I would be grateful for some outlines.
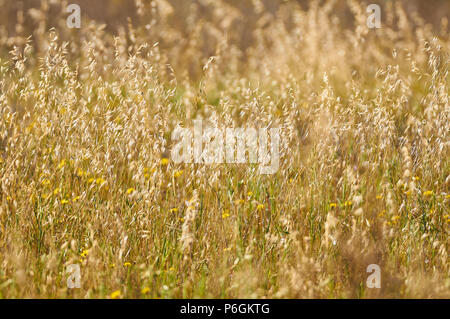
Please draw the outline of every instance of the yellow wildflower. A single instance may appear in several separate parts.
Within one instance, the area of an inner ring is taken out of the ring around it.
[[[376,199],[381,199],[384,197],[382,195],[378,195],[377,194]]]
[[[64,159],[63,160],[62,159],[58,165],[59,170],[60,169],[65,166],[66,162]]]
[[[391,218],[392,224],[396,224],[400,218],[400,216],[398,215],[396,215]]]
[[[141,293],[143,294],[147,294],[150,290],[150,288],[148,287],[144,287],[143,289],[142,287]]]
[[[112,292],[110,296],[111,299],[115,299],[119,298],[121,294],[120,290],[115,290],[117,291]]]
[[[50,184],[50,180],[46,179],[44,179],[41,184],[45,186],[45,185],[49,185]]]
[[[129,262],[125,262],[123,265],[126,267],[130,267],[131,265],[131,263]]]
[[[100,185],[104,183],[106,181],[101,177],[100,177],[96,179],[96,184]]]
[[[62,200],[61,201],[62,206],[63,205],[69,203],[69,201],[65,199],[64,199]]]
[[[72,201],[75,202],[79,200],[80,198],[80,196],[75,196],[77,197],[74,197]]]
[[[161,165],[163,165],[164,166],[169,164],[169,159],[167,158],[162,158],[161,161]]]
[[[174,213],[178,212],[178,208],[174,208],[170,209],[171,214],[172,213]]]
[[[431,196],[433,193],[433,191],[429,190],[430,191],[426,191],[422,194],[425,196]]]
[[[263,204],[259,204],[257,207],[257,210],[263,210],[264,209],[264,205]]]
[[[183,176],[183,170],[179,170],[179,171],[174,172],[174,174],[173,174],[175,178],[177,178],[181,176],[182,174]]]
[[[222,215],[222,218],[225,219],[229,217],[231,215],[227,212],[229,211],[225,211]]]
[[[128,188],[126,192],[128,194],[130,194],[134,192],[136,190],[133,188]]]
[[[88,249],[84,250],[83,250],[81,254],[79,255],[84,258],[88,255],[89,251]]]
[[[60,188],[56,188],[53,192],[54,195],[56,195],[60,192]]]
[[[330,208],[336,208],[337,206],[337,204],[335,203],[330,203]]]

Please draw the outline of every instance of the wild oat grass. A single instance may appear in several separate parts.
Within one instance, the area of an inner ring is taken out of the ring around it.
[[[450,199],[449,124],[449,63],[450,41],[445,18],[436,30],[417,15],[405,11],[398,1],[384,2],[382,29],[366,28],[366,2],[314,1],[306,9],[293,1],[282,2],[270,13],[259,0],[241,2],[251,14],[245,16],[231,1],[136,1],[135,19],[113,30],[84,16],[81,29],[66,28],[65,2],[43,1],[31,10],[16,9],[18,21],[11,31],[7,24],[0,26],[0,298],[236,298],[309,298],[450,297],[449,252]],[[281,159],[277,174],[260,176],[253,164],[176,165],[170,160],[171,134],[176,126],[192,127],[192,120],[201,117],[220,127],[280,127]],[[381,289],[367,289],[367,265],[376,263],[381,269]],[[68,264],[81,265],[81,288],[69,289],[66,284]],[[333,12],[344,5],[353,15],[350,27]]]

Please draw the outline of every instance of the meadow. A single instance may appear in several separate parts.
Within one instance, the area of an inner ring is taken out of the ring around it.
[[[87,1],[80,1],[82,28],[68,28],[66,6],[74,1],[2,1],[0,32],[0,298],[450,298],[449,230],[450,220],[449,58],[448,1],[437,1],[444,16],[433,20],[397,1],[382,1],[382,28],[367,28],[367,2],[357,1],[224,1],[141,0],[100,2],[104,6],[87,9]],[[258,166],[250,163],[230,164],[175,163],[171,156],[173,130],[177,127],[192,128],[197,118],[219,128],[280,128],[280,163],[275,174],[258,174]],[[381,271],[381,288],[367,287],[367,266],[376,264]],[[79,265],[81,288],[68,288],[69,265]],[[104,8],[109,21],[94,16]]]

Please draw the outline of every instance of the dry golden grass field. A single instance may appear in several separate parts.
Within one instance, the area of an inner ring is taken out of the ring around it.
[[[0,0],[0,298],[450,298],[449,230],[450,222],[450,123],[449,86],[450,42],[448,20],[450,5],[449,1],[378,1],[381,8],[381,28],[367,27],[369,1],[179,0],[94,1]],[[257,163],[178,163],[171,157],[175,127],[192,128],[197,118],[216,128],[279,128],[279,169],[273,174],[259,174]],[[66,7],[73,2],[81,6],[81,28],[68,28]],[[379,288],[368,286],[368,265],[378,265],[382,279]],[[70,288],[74,268],[79,270],[80,288]]]

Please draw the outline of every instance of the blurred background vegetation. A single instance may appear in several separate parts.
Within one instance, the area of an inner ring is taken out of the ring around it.
[[[281,20],[287,32],[292,31],[298,19],[310,19],[305,16],[298,17],[287,8],[297,5],[306,12],[312,7],[326,6],[335,18],[333,24],[344,30],[354,30],[357,24],[355,17],[358,13],[352,11],[352,7],[364,8],[371,3],[378,3],[382,9],[382,23],[390,27],[389,36],[393,36],[402,26],[402,16],[394,13],[400,11],[405,13],[404,21],[412,21],[414,25],[407,25],[412,30],[424,27],[431,29],[434,34],[446,37],[448,33],[448,18],[450,10],[450,0],[387,0],[381,1],[335,0],[329,1],[283,0],[92,0],[0,0],[0,57],[6,57],[15,46],[22,47],[26,41],[33,41],[38,51],[45,52],[48,43],[45,32],[53,28],[57,29],[59,41],[76,41],[80,44],[89,40],[79,30],[66,28],[66,19],[69,13],[65,12],[67,5],[74,3],[80,5],[82,16],[82,27],[98,31],[98,38],[109,37],[112,45],[114,36],[118,36],[129,44],[133,44],[134,37],[151,44],[157,43],[167,59],[167,63],[173,66],[177,73],[188,72],[193,79],[200,73],[203,66],[210,57],[216,54],[222,40],[226,38],[226,47],[239,57],[241,66],[246,67],[248,55],[260,46],[271,48],[273,44],[268,35]],[[316,16],[316,23],[321,25],[321,17]],[[189,51],[195,51],[195,56],[190,56]],[[394,43],[403,39],[393,38]],[[292,6],[282,6],[287,2]],[[183,61],[177,58],[184,55]],[[415,37],[416,33],[409,36]]]
[[[163,2],[170,6],[169,20],[173,27],[186,30],[189,13],[196,11],[201,18],[208,20],[214,24],[219,25],[224,21],[215,21],[208,19],[211,15],[211,9],[215,2],[225,2],[240,15],[239,24],[245,25],[246,29],[251,28],[262,14],[276,15],[282,3],[291,2],[297,2],[302,8],[306,9],[310,6],[325,1],[297,0],[259,0],[262,6],[259,13],[251,0],[229,0],[223,1],[201,0],[78,0],[63,1],[57,0],[0,0],[0,15],[2,31],[7,31],[11,35],[23,31],[15,28],[18,22],[24,21],[26,27],[25,31],[32,32],[36,26],[35,19],[32,19],[30,10],[37,9],[51,13],[50,17],[54,17],[47,22],[48,27],[57,26],[57,19],[62,7],[72,3],[80,5],[84,17],[100,23],[105,23],[109,29],[117,31],[118,27],[127,24],[127,19],[131,18],[134,24],[139,23],[149,23],[148,16],[138,19],[137,8],[141,2],[145,6],[150,6],[154,3]],[[400,2],[409,15],[419,14],[428,23],[432,24],[435,28],[439,28],[443,18],[448,18],[450,11],[450,0],[387,0],[375,1],[371,0],[366,2],[379,4],[383,10]],[[353,16],[349,10],[346,0],[335,0],[335,15],[350,26],[353,21]]]

